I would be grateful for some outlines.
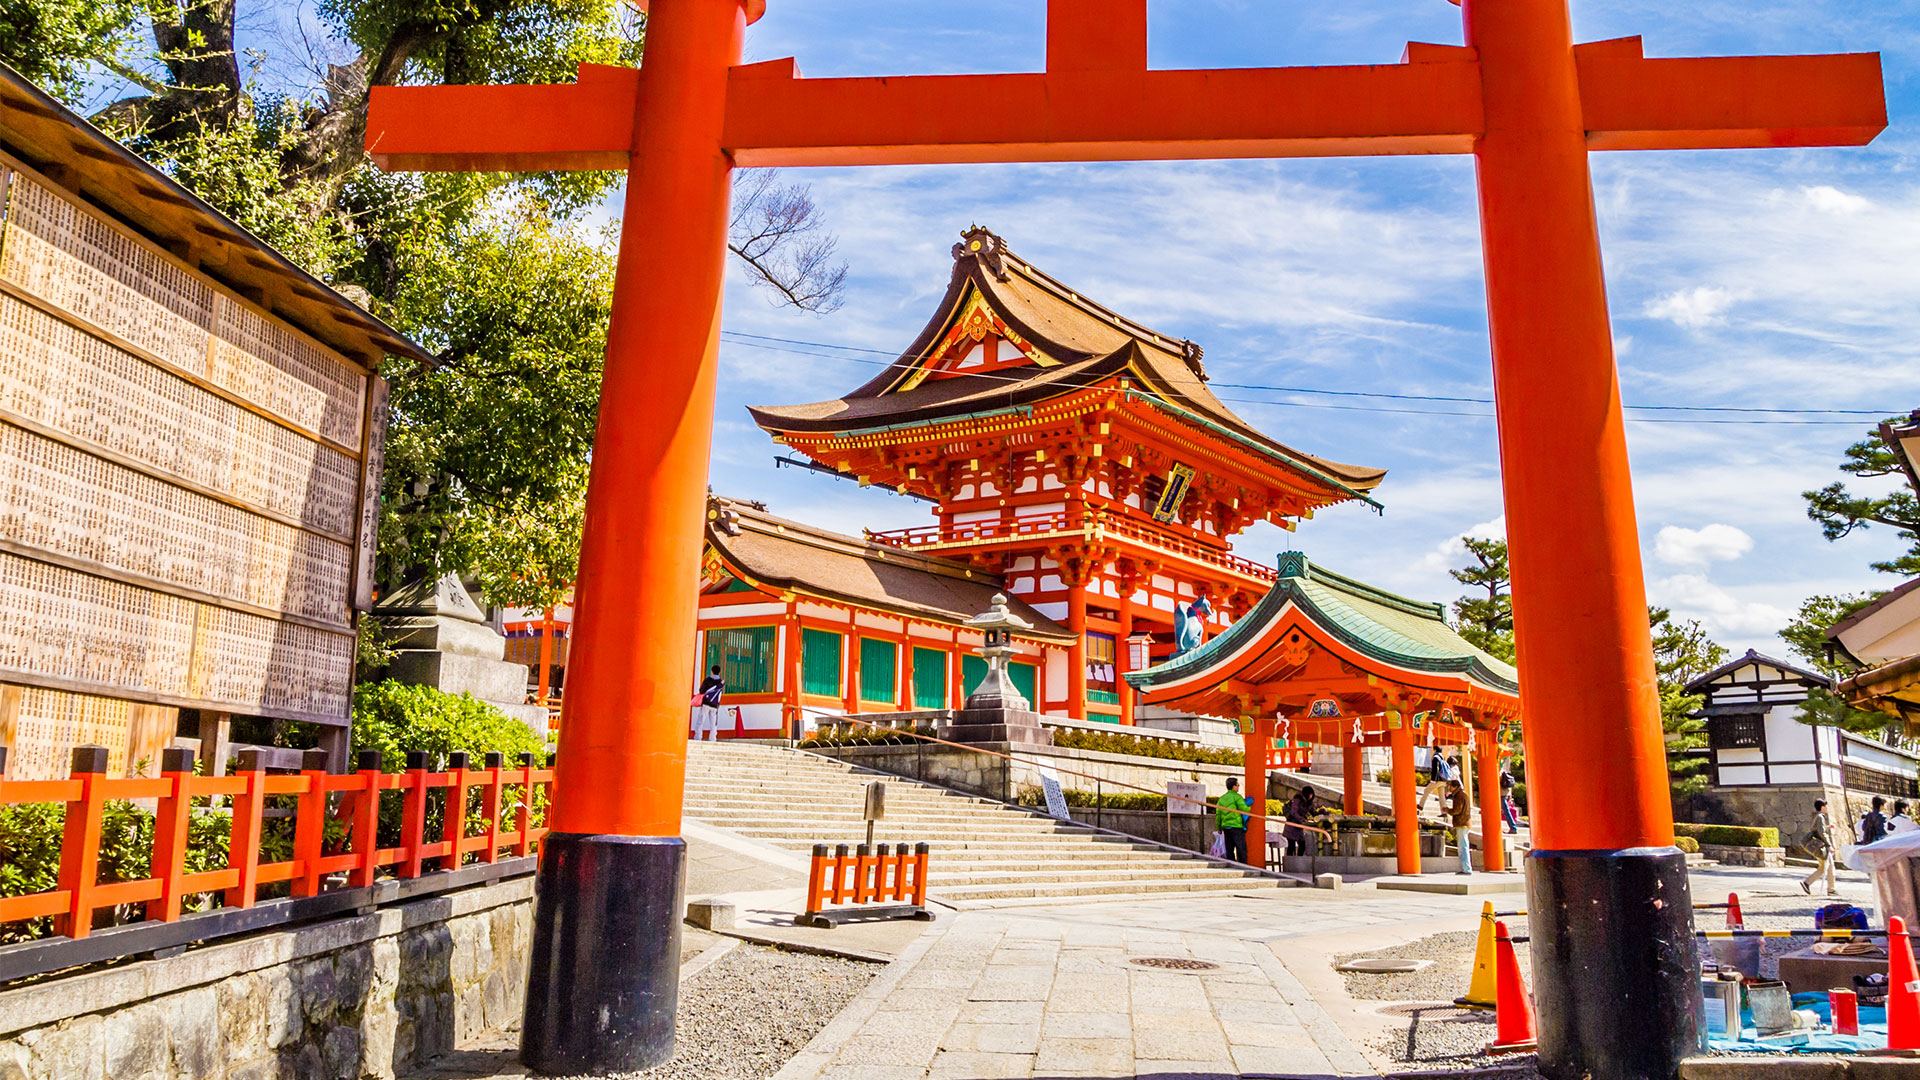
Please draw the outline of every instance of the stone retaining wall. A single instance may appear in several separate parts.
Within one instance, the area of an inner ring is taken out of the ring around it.
[[[1701,857],[1727,865],[1755,867],[1785,867],[1785,847],[1756,847],[1701,844],[1700,851]]]
[[[168,959],[140,961],[0,992],[0,1080],[271,1080],[275,1078],[385,1078],[521,1017],[532,926],[533,877],[388,906],[376,912],[201,947]]]
[[[1055,746],[1022,745],[1012,748],[1019,758],[1011,762],[985,754],[936,744],[825,747],[816,752],[857,765],[992,798],[1017,799],[1023,789],[1041,787],[1042,765],[1089,775],[1081,776],[1059,771],[1057,777],[1063,788],[1096,791],[1095,779],[1127,784],[1163,795],[1169,780],[1205,782],[1210,799],[1224,793],[1226,778],[1243,774],[1241,767],[1133,756]],[[984,744],[981,749],[1009,753],[1008,743]],[[1107,793],[1120,793],[1131,789],[1108,786]]]

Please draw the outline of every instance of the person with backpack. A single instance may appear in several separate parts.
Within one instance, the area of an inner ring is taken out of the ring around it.
[[[1455,779],[1450,769],[1448,760],[1436,749],[1431,752],[1430,776],[1429,781],[1423,790],[1416,808],[1416,815],[1423,813],[1429,797],[1437,794],[1443,802],[1447,796],[1449,781]]]
[[[1505,831],[1509,834],[1518,834],[1518,816],[1517,807],[1513,799],[1513,793],[1515,782],[1510,771],[1503,764],[1499,773],[1499,783],[1502,819],[1505,825]]]
[[[1856,830],[1857,841],[1862,845],[1874,843],[1884,838],[1887,834],[1887,819],[1883,812],[1886,800],[1880,796],[1874,796],[1871,801],[1870,809],[1858,822]]]
[[[720,722],[720,706],[725,690],[725,683],[720,665],[715,665],[701,684],[695,701],[693,731],[693,738],[697,740],[716,741]]]
[[[1244,864],[1248,863],[1247,841],[1246,837],[1249,815],[1245,812],[1250,806],[1238,790],[1240,780],[1236,777],[1229,777],[1226,781],[1227,792],[1216,802],[1216,824],[1225,841],[1226,858]]]
[[[1826,800],[1815,800],[1808,830],[1800,843],[1818,863],[1815,868],[1801,883],[1803,893],[1811,894],[1811,885],[1824,876],[1826,883],[1826,896],[1837,895],[1835,860],[1835,847],[1830,823],[1826,811]]]

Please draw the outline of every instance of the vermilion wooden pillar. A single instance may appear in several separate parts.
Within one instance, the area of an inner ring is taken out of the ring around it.
[[[646,227],[623,229],[589,485],[558,772],[542,858],[521,1059],[536,1071],[562,1074],[637,1071],[663,1063],[673,1055],[685,847],[680,834],[688,703],[695,661],[686,646],[697,630],[697,596],[717,369],[717,344],[730,197],[731,158],[721,150],[728,68],[739,61],[747,15],[741,0],[653,0],[633,133],[624,217]]]
[[[1068,578],[1068,628],[1074,636],[1069,651],[1067,689],[1067,714],[1074,719],[1085,720],[1088,716],[1087,704],[1086,635],[1086,593],[1084,580],[1075,583],[1063,572],[1062,578]],[[1035,711],[1041,710],[1040,703],[1034,702]]]
[[[1496,872],[1506,870],[1505,863],[1502,799],[1499,780],[1500,756],[1496,732],[1476,729],[1474,733],[1479,787],[1479,807],[1482,825],[1481,831],[1486,870]]]
[[[1343,748],[1343,812],[1348,815],[1360,815],[1364,813],[1364,774],[1365,746],[1348,742]]]
[[[1272,718],[1253,717],[1242,720],[1244,754],[1242,792],[1249,805],[1249,822],[1246,835],[1248,864],[1262,868],[1266,867],[1267,845],[1267,801],[1269,752],[1275,735],[1276,721]]]
[[[1540,1069],[1548,1077],[1661,1075],[1702,1043],[1704,1028],[1686,863],[1673,844],[1671,805],[1625,437],[1588,162],[1588,134],[1566,0],[1464,0],[1466,42],[1479,51],[1486,125],[1475,151],[1520,682],[1525,696],[1530,798],[1534,816],[1530,911],[1580,913],[1577,918],[1534,917],[1530,952],[1540,1016]],[[1632,1000],[1638,993],[1661,1003],[1632,1016],[1590,1002]]]
[[[1397,722],[1390,719],[1389,735],[1392,807],[1395,827],[1397,871],[1402,874],[1420,874],[1422,868],[1419,845],[1419,834],[1416,797],[1414,745],[1410,718],[1403,714]]]

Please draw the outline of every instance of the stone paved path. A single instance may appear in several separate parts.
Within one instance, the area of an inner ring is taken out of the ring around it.
[[[1479,898],[1298,891],[1256,897],[1202,897],[963,913],[923,937],[777,1076],[777,1080],[891,1080],[1120,1077],[1336,1077],[1376,1075],[1368,1061],[1312,999],[1283,961],[1286,939],[1427,919],[1457,919],[1478,911]],[[1142,966],[1138,960],[1205,960],[1208,970],[1186,971]]]

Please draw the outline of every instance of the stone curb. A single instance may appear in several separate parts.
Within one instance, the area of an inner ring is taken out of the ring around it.
[[[399,934],[413,926],[444,921],[527,900],[533,896],[534,876],[529,875],[500,883],[393,905],[371,914],[266,931],[255,936],[213,944],[166,959],[138,961],[105,970],[45,979],[0,993],[0,1037],[80,1016],[108,1011],[251,972]]]
[[[1688,1058],[1681,1063],[1679,1073],[1682,1080],[1834,1080],[1913,1080],[1920,1077],[1920,1057],[1833,1057],[1775,1054]]]
[[[1347,1037],[1327,1013],[1322,1009],[1267,943],[1249,942],[1249,950],[1338,1075],[1374,1077],[1379,1073],[1365,1056]]]
[[[908,946],[898,959],[893,962],[769,1080],[815,1080],[845,1045],[857,1034],[868,1019],[881,1008],[889,994],[897,987],[953,925],[957,914],[949,910],[940,910],[935,922]]]

